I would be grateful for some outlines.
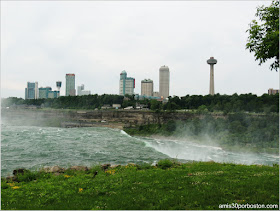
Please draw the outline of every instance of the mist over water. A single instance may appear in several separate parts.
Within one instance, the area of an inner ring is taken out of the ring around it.
[[[232,152],[224,150],[220,147],[202,144],[193,142],[189,140],[181,140],[159,139],[146,139],[147,146],[149,146],[160,152],[161,152],[170,157],[184,160],[205,161],[213,161],[223,163],[232,163],[250,165],[254,164],[271,165],[279,162],[279,156],[263,153],[255,154],[257,153]]]
[[[121,130],[105,128],[66,128],[46,127],[24,126],[17,126],[2,124],[1,141],[1,174],[4,176],[11,174],[13,170],[17,168],[38,169],[47,166],[51,166],[58,165],[63,167],[67,167],[75,165],[82,165],[91,166],[97,164],[107,163],[116,164],[139,163],[153,163],[161,159],[170,158],[175,158],[183,160],[208,161],[212,160],[216,162],[227,162],[245,164],[262,164],[271,165],[279,162],[279,157],[267,154],[247,154],[228,152],[219,147],[210,146],[196,143],[186,140],[172,140],[132,137]]]

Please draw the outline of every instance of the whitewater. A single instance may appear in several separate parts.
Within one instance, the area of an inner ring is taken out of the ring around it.
[[[107,163],[113,164],[142,163],[155,163],[159,160],[169,158],[173,158],[177,159],[181,162],[196,161],[205,161],[226,162],[249,165],[254,164],[258,164],[271,165],[279,162],[279,156],[272,155],[263,153],[261,154],[228,152],[219,147],[200,144],[185,140],[181,140],[157,138],[132,137],[122,130],[117,129],[93,127],[75,128],[40,127],[32,126],[18,126],[1,124],[1,175],[4,176],[10,175],[15,168],[24,168],[32,170],[37,170],[46,166],[53,166],[58,165],[62,167],[69,167],[75,165],[92,166]]]

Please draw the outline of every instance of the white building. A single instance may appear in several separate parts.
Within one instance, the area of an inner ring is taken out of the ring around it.
[[[121,108],[121,104],[113,104],[112,107],[116,109],[117,109]]]
[[[135,79],[130,77],[127,77],[127,75],[126,71],[122,71],[120,75],[119,91],[119,95],[122,95],[123,96],[127,94],[129,95],[133,95],[134,93],[135,83]]]
[[[160,67],[159,72],[159,94],[161,98],[165,98],[164,99],[169,97],[169,91],[170,75],[169,69],[168,67],[164,65],[165,66]]]
[[[141,81],[141,95],[144,96],[153,96],[153,81],[149,79],[145,79]]]
[[[88,90],[84,90],[84,84],[82,84],[82,85],[77,87],[77,95],[80,96],[85,95],[89,95],[92,93]]]

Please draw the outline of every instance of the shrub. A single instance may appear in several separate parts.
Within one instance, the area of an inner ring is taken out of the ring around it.
[[[137,169],[139,170],[142,170],[151,169],[152,167],[151,163],[143,163],[139,165],[137,165]]]
[[[173,166],[173,162],[171,160],[165,159],[164,160],[160,160],[157,165],[158,167],[162,169],[166,169],[172,167]]]
[[[40,173],[36,172],[32,172],[27,170],[23,173],[25,174],[18,174],[17,176],[17,180],[20,182],[28,182],[36,179]]]

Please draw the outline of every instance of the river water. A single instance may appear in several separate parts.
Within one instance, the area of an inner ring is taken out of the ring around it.
[[[93,127],[91,128],[65,128],[47,127],[25,126],[16,126],[1,124],[1,172],[2,176],[10,175],[15,168],[25,168],[33,170],[37,170],[45,166],[51,166],[58,165],[63,167],[67,167],[75,165],[81,165],[90,166],[107,163],[116,164],[139,163],[154,163],[161,159],[170,158],[176,158],[183,162],[189,160],[202,161],[229,162],[243,164],[260,164],[271,165],[279,162],[279,156],[265,154],[235,153],[226,151],[219,147],[204,145],[188,141],[174,140],[131,137],[123,131],[118,129],[102,128]]]

